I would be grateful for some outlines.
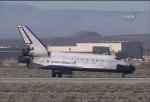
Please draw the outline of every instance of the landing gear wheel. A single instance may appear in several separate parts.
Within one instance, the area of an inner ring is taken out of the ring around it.
[[[122,74],[122,78],[126,77],[125,76],[125,74]]]
[[[56,77],[61,78],[62,76],[61,70],[52,70],[52,77]]]
[[[52,78],[56,77],[56,74],[52,72]]]
[[[62,78],[62,74],[60,72],[58,75],[58,78]]]

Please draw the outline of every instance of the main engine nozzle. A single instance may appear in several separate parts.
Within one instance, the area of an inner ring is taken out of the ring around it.
[[[23,49],[22,48],[22,52],[18,59],[18,63],[26,63],[27,66],[30,66],[32,63],[33,57],[30,53],[30,48],[28,47]]]

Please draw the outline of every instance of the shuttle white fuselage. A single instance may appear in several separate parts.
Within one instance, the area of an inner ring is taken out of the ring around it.
[[[107,69],[116,70],[117,66],[117,64],[124,65],[128,65],[128,64],[120,60],[115,60],[115,56],[105,55],[103,55],[88,53],[89,54],[85,53],[72,53],[56,52],[51,52],[50,56],[48,57],[34,57],[34,58],[33,62],[39,64],[43,65],[44,66],[54,65],[61,66],[82,68],[104,69]]]
[[[26,26],[18,25],[18,28],[22,37],[24,40],[24,41],[28,47],[29,48],[23,49],[22,54],[19,58],[18,62],[19,61],[21,63],[26,63],[27,65],[27,66],[31,67],[32,64],[36,64],[39,65],[44,68],[44,67],[48,67],[53,69],[54,71],[56,67],[57,70],[67,70],[65,69],[71,70],[69,69],[76,70],[85,70],[83,69],[90,70],[105,70],[117,72],[121,72],[124,74],[131,73],[134,71],[134,67],[125,62],[121,60],[117,60],[114,55],[104,55],[88,53],[78,53],[60,52],[49,52],[47,49],[47,48],[32,31]]]

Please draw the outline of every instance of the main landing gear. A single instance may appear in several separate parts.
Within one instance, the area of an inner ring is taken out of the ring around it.
[[[56,77],[60,78],[64,76],[62,75],[65,75],[69,77],[72,77],[73,73],[73,71],[71,70],[67,70],[69,69],[65,70],[67,69],[53,69],[52,72],[52,77]]]
[[[121,77],[124,78],[125,78],[125,74],[123,72]]]

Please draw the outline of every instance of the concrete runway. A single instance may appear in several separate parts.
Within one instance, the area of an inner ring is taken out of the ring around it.
[[[61,83],[59,82],[66,83],[115,83],[119,84],[123,83],[124,84],[133,84],[142,83],[146,83],[150,84],[150,78],[0,78],[0,83]]]

